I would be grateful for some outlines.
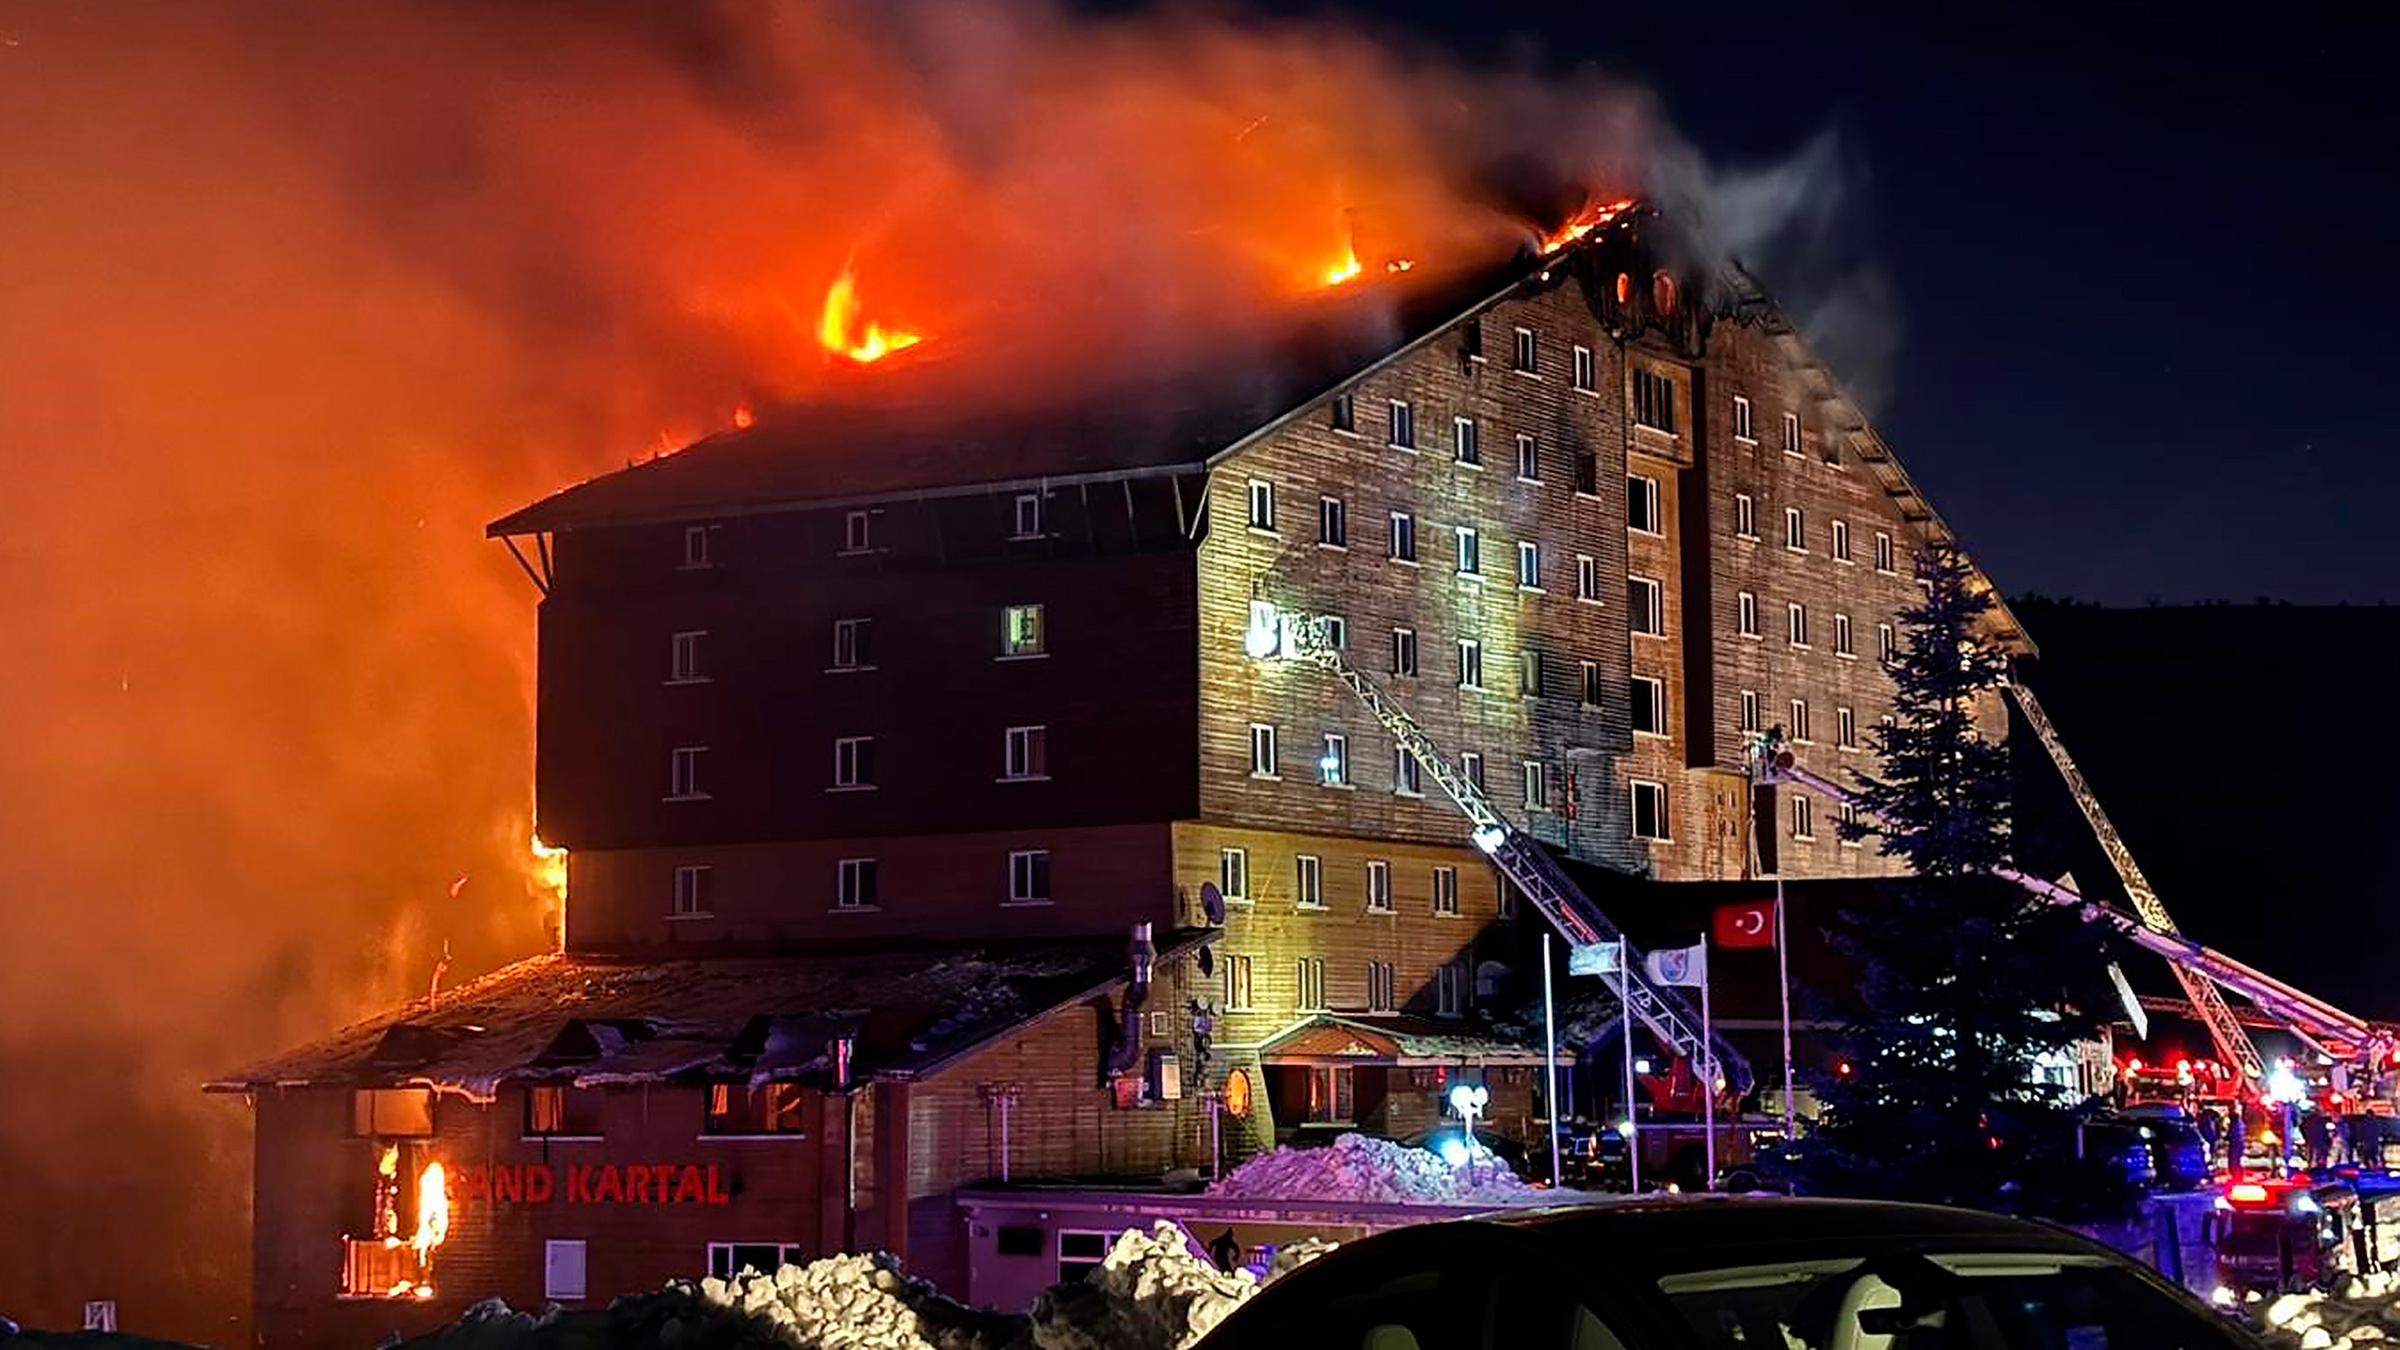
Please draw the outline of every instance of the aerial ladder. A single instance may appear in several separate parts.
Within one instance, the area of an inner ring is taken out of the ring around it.
[[[1403,749],[1413,756],[1469,821],[1472,841],[1570,944],[1579,947],[1616,946],[1621,990],[1630,1011],[1670,1052],[1696,1066],[1719,1065],[1738,1088],[1753,1078],[1745,1058],[1720,1039],[1709,1045],[1700,1019],[1680,995],[1647,980],[1641,954],[1535,839],[1508,820],[1473,781],[1445,756],[1409,713],[1349,661],[1335,639],[1332,619],[1277,608],[1265,601],[1255,601],[1244,647],[1254,660],[1295,660],[1322,668],[1348,689]]]
[[[2384,1029],[2178,933],[2169,921],[2164,927],[2089,899],[2071,887],[2012,868],[2000,868],[1995,874],[2054,904],[2074,909],[2085,921],[2105,924],[2126,940],[2165,959],[2187,990],[2206,990],[2208,1005],[2193,997],[2195,1008],[2213,1007],[2223,1015],[2202,1014],[2226,1061],[2238,1064],[2253,1087],[2263,1082],[2265,1071],[2254,1045],[2218,991],[2240,995],[2318,1052],[2348,1063],[2371,1078],[2388,1060],[2394,1042]],[[1779,727],[1753,737],[1750,748],[1752,782],[1767,785],[1791,783],[1858,811],[1863,808],[1854,792],[1796,764]],[[2087,800],[2090,792],[2076,773],[2072,783]],[[2143,885],[2153,907],[2157,897]],[[2042,717],[2036,734],[2049,725]],[[2086,811],[2098,813],[2096,799]]]

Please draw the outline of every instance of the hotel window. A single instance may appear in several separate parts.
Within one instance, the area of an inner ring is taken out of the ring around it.
[[[844,553],[862,553],[872,549],[872,518],[870,512],[863,510],[856,510],[845,513]]]
[[[1790,801],[1791,835],[1795,840],[1810,841],[1815,838],[1813,826],[1813,805],[1809,797],[1794,795]]]
[[[1437,866],[1432,869],[1431,879],[1432,889],[1432,912],[1437,915],[1456,916],[1460,913],[1457,869],[1450,866]]]
[[[1837,746],[1843,749],[1857,749],[1855,710],[1846,706],[1838,706],[1837,711]]]
[[[1887,623],[1879,623],[1877,627],[1879,661],[1889,663],[1896,653],[1896,642],[1893,627]]]
[[[800,1244],[748,1243],[708,1243],[707,1248],[708,1273],[715,1278],[728,1281],[739,1271],[750,1270],[763,1275],[773,1275],[781,1266],[802,1264],[809,1259],[808,1248]]]
[[[1328,615],[1323,617],[1325,641],[1336,650],[1347,651],[1346,619],[1342,616]]]
[[[1438,967],[1436,973],[1436,1014],[1445,1017],[1463,1016],[1466,1010],[1466,972],[1462,963],[1452,962]]]
[[[1522,481],[1537,483],[1541,481],[1538,442],[1535,436],[1528,434],[1519,434],[1515,436],[1516,454],[1516,476]]]
[[[1514,331],[1513,369],[1520,372],[1533,373],[1537,370],[1537,353],[1536,336],[1529,328],[1517,327]]]
[[[1636,576],[1628,578],[1628,599],[1631,630],[1635,635],[1663,636],[1665,632],[1663,613],[1663,586],[1656,580]]]
[[[1537,541],[1519,541],[1517,553],[1517,583],[1521,589],[1535,591],[1541,590],[1540,546]]]
[[[1454,418],[1454,450],[1456,462],[1465,465],[1481,467],[1480,444],[1478,423],[1472,418],[1461,416]]]
[[[1416,530],[1413,515],[1401,512],[1393,512],[1390,517],[1389,540],[1389,557],[1396,561],[1414,564],[1417,560]]]
[[[1605,700],[1602,671],[1598,662],[1584,660],[1580,665],[1581,701],[1584,706],[1596,708],[1602,706]]]
[[[1669,376],[1652,371],[1637,369],[1634,373],[1635,422],[1639,425],[1668,435],[1676,435],[1675,383]]]
[[[672,633],[670,645],[670,683],[686,683],[705,682],[709,678],[704,672],[703,651],[708,634],[706,630],[690,630]]]
[[[1051,899],[1051,856],[1048,850],[1016,850],[1008,855],[1009,904],[1048,904]]]
[[[1754,638],[1760,637],[1757,601],[1754,593],[1743,591],[1737,593],[1737,631],[1740,636]]]
[[[1473,360],[1485,360],[1482,326],[1480,318],[1471,318],[1463,326],[1461,332],[1461,344],[1463,354]]]
[[[1660,484],[1656,478],[1630,473],[1627,480],[1627,515],[1629,528],[1640,533],[1656,535],[1662,533]]]
[[[1522,761],[1521,771],[1524,808],[1530,811],[1547,811],[1549,807],[1549,787],[1547,767],[1540,761]]]
[[[1579,554],[1576,558],[1576,595],[1578,600],[1597,604],[1601,600],[1599,579],[1598,560],[1592,556]]]
[[[1458,574],[1465,577],[1477,577],[1481,576],[1479,531],[1474,527],[1456,526],[1457,566]]]
[[[1792,699],[1789,704],[1789,722],[1787,730],[1793,742],[1801,744],[1812,743],[1809,705],[1805,699]]]
[[[1857,807],[1853,803],[1843,802],[1837,806],[1837,837],[1842,847],[1857,848],[1863,844],[1861,817]]]
[[[1391,447],[1413,451],[1416,447],[1413,414],[1411,404],[1401,400],[1390,400],[1389,405],[1388,442]]]
[[[1367,963],[1367,1011],[1371,1013],[1388,1013],[1397,1009],[1395,968],[1391,962],[1370,959]]]
[[[1633,838],[1648,840],[1670,839],[1667,800],[1663,784],[1637,780],[1630,784],[1632,831]]]
[[[1837,519],[1830,522],[1830,552],[1835,561],[1842,563],[1849,563],[1853,561],[1850,543],[1849,527],[1846,521]]]
[[[841,859],[837,864],[837,885],[836,908],[843,910],[872,909],[878,904],[878,862],[872,858]]]
[[[1543,658],[1540,652],[1528,649],[1520,654],[1520,696],[1530,698],[1542,697],[1545,692],[1545,671]]]
[[[1462,775],[1479,793],[1485,789],[1484,756],[1478,752],[1462,752],[1460,756],[1460,764]]]
[[[1046,727],[1038,725],[1008,727],[1004,734],[1004,780],[1035,780],[1047,778],[1046,747]]]
[[[1279,777],[1279,760],[1276,727],[1266,724],[1250,724],[1251,772],[1252,777],[1270,779]]]
[[[1888,574],[1894,571],[1894,549],[1892,537],[1887,533],[1880,531],[1875,534],[1874,564],[1877,571]]]
[[[1483,689],[1482,649],[1480,642],[1474,639],[1459,639],[1457,643],[1458,660],[1457,683],[1461,689]]]
[[[1229,902],[1246,902],[1249,897],[1247,886],[1248,868],[1247,850],[1243,848],[1229,847],[1220,850],[1220,888],[1223,898]]]
[[[605,1093],[598,1088],[579,1088],[561,1084],[535,1084],[526,1089],[525,1136],[541,1138],[598,1138],[603,1136]]]
[[[1578,345],[1573,348],[1573,386],[1577,391],[1596,392],[1596,364],[1593,352],[1590,348]]]
[[[874,765],[874,738],[870,736],[836,738],[834,745],[834,766],[833,785],[838,788],[856,788],[873,786],[875,782]]]
[[[1356,430],[1354,399],[1352,394],[1343,391],[1332,398],[1330,416],[1331,428],[1335,431],[1354,434]]]
[[[1237,955],[1220,955],[1224,973],[1224,1001],[1227,1011],[1245,1011],[1252,1008],[1252,981],[1251,956]]]
[[[852,670],[871,669],[873,664],[872,619],[854,618],[834,621],[832,667],[836,670]]]
[[[1014,496],[1014,517],[1012,539],[1023,540],[1039,538],[1044,532],[1043,521],[1042,498],[1039,493],[1021,493]]]
[[[1636,675],[1631,679],[1631,729],[1637,733],[1659,735],[1667,734],[1663,681],[1656,678]]]
[[[704,800],[710,795],[701,787],[701,762],[709,747],[677,747],[670,751],[670,787],[666,800],[675,801]]]
[[[1331,548],[1346,548],[1347,541],[1346,520],[1346,505],[1342,499],[1334,497],[1322,497],[1320,503],[1320,545]]]
[[[549,1301],[562,1303],[584,1300],[587,1296],[587,1242],[583,1239],[544,1239],[544,1297]]]
[[[745,1082],[717,1082],[708,1085],[703,1126],[705,1135],[742,1136],[797,1134],[804,1131],[806,1093],[799,1083],[784,1081],[755,1085]]]
[[[1751,401],[1747,397],[1737,395],[1732,398],[1733,434],[1739,441],[1755,442]]]
[[[1517,889],[1514,884],[1504,880],[1497,884],[1495,894],[1495,911],[1496,917],[1504,920],[1517,918]]]
[[[1039,603],[1005,606],[1002,617],[1001,652],[1002,657],[1023,657],[1044,655],[1047,651],[1044,606]]]
[[[1802,508],[1788,506],[1785,510],[1785,548],[1797,552],[1807,552],[1805,520]]]
[[[1794,413],[1785,413],[1782,418],[1783,438],[1783,448],[1785,453],[1797,456],[1803,454],[1803,448],[1800,419]]]
[[[1251,529],[1272,533],[1276,528],[1275,498],[1273,482],[1253,479],[1248,481],[1248,524]]]
[[[1393,909],[1390,862],[1383,860],[1370,860],[1365,864],[1366,878],[1366,908],[1368,912],[1389,913]]]
[[[1396,677],[1415,677],[1418,673],[1417,636],[1414,630],[1405,628],[1396,628],[1392,630],[1391,654],[1391,673]]]
[[[1322,958],[1300,958],[1296,960],[1297,1009],[1304,1012],[1322,1011],[1327,1008],[1324,977],[1324,964]],[[1328,1118],[1348,1119],[1346,1109],[1337,1116]]]
[[[1353,1069],[1348,1065],[1309,1067],[1307,1099],[1302,1105],[1304,1121],[1315,1124],[1351,1124],[1354,1116]]]
[[[1349,779],[1346,735],[1339,733],[1326,733],[1323,738],[1324,747],[1320,762],[1321,781],[1325,786],[1344,787],[1349,786]]]
[[[351,1096],[351,1134],[355,1137],[429,1137],[434,1133],[431,1090],[415,1088],[355,1089]]]
[[[1302,854],[1295,857],[1295,892],[1297,906],[1308,908],[1323,908],[1322,861],[1320,856]]]
[[[678,865],[673,871],[670,914],[676,917],[703,917],[711,913],[713,869],[710,865]]]
[[[1835,617],[1834,642],[1834,649],[1837,655],[1846,656],[1855,656],[1851,618],[1846,614],[1837,613]]]
[[[1598,456],[1593,453],[1576,453],[1572,458],[1574,473],[1574,492],[1581,495],[1598,496],[1599,468]]]
[[[1804,605],[1795,602],[1787,604],[1787,640],[1790,647],[1806,649],[1811,645],[1807,611]]]
[[[687,570],[700,570],[715,566],[713,544],[716,526],[699,525],[686,527],[683,532],[683,557],[681,568]]]
[[[1757,539],[1755,500],[1748,494],[1734,494],[1735,514],[1734,532],[1738,538]]]
[[[1414,754],[1405,747],[1395,747],[1394,770],[1394,790],[1397,794],[1412,797],[1421,795],[1421,767]]]
[[[1758,693],[1753,690],[1741,690],[1740,694],[1739,711],[1739,730],[1745,733],[1754,733],[1760,730],[1760,702]]]

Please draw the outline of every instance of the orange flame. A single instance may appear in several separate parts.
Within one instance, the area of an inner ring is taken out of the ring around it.
[[[417,1227],[410,1243],[421,1263],[428,1262],[432,1251],[447,1239],[450,1215],[446,1183],[446,1170],[440,1161],[429,1161],[419,1175],[417,1191]],[[430,1296],[432,1291],[429,1283],[424,1283],[421,1296]]]
[[[1543,236],[1539,242],[1539,252],[1543,254],[1554,252],[1606,225],[1634,206],[1636,199],[1624,198],[1612,202],[1590,206],[1578,214],[1557,230]]]
[[[1329,287],[1343,284],[1360,275],[1362,268],[1353,246],[1346,244],[1338,261],[1328,267],[1323,274],[1323,284]]]
[[[568,866],[569,852],[565,847],[547,845],[536,831],[529,838],[528,881],[548,898],[549,904],[556,916],[560,941],[563,947],[568,889]]]
[[[873,322],[861,322],[854,267],[847,264],[826,292],[818,327],[818,341],[827,351],[861,363],[869,363],[922,342],[922,335],[885,327]]]
[[[747,406],[737,406],[733,411],[731,418],[731,426],[737,430],[746,430],[755,425],[756,417],[753,409]]]

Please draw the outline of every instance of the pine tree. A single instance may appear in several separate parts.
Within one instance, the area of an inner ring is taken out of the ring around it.
[[[2006,657],[1981,631],[1993,599],[1968,562],[1952,547],[1937,544],[1921,553],[1916,570],[1925,598],[1900,616],[1907,638],[1885,664],[1897,687],[1893,720],[1874,734],[1882,772],[1860,776],[1857,792],[1865,820],[1844,827],[1848,837],[1872,835],[1914,873],[1879,907],[1849,915],[1832,940],[1861,966],[1860,1007],[1840,1035],[1843,1070],[1818,1086],[1827,1112],[1799,1149],[1802,1182],[1819,1193],[1869,1195],[2010,1209],[2064,1218],[2109,1216],[2131,1203],[2120,1168],[2076,1157],[2076,1118],[2062,1088],[2034,1081],[2035,1060],[2064,1051],[2097,1029],[2084,1009],[2104,1006],[2105,956],[2099,940],[2067,911],[2038,901],[1994,872],[2010,860],[2009,762],[2006,747],[1979,730],[1978,715],[1997,715]]]

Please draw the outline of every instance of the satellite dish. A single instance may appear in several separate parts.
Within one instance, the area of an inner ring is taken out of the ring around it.
[[[1200,901],[1209,926],[1222,926],[1226,920],[1226,907],[1223,894],[1217,882],[1204,882],[1200,890]]]

